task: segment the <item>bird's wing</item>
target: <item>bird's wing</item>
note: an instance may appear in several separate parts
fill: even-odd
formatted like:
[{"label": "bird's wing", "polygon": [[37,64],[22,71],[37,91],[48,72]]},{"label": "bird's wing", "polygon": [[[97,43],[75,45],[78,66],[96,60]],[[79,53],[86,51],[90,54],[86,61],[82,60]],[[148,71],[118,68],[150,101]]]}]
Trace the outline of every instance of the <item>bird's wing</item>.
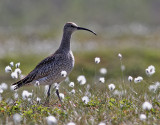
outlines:
[{"label": "bird's wing", "polygon": [[15,89],[17,89],[22,86],[31,82],[35,80],[37,80],[41,78],[45,77],[49,75],[52,70],[52,73],[55,66],[55,64],[56,66],[58,61],[59,63],[58,59],[59,61],[62,57],[62,54],[58,54],[60,53],[56,54],[56,53],[48,57],[43,60],[36,66],[34,70],[29,73],[25,78],[13,84],[13,85],[17,85],[15,87]]}]

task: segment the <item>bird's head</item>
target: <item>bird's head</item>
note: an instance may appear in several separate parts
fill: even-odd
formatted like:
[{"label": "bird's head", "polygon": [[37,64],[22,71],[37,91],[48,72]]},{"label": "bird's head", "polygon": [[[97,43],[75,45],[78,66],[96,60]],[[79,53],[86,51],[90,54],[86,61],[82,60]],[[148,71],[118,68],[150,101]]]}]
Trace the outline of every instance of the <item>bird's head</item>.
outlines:
[{"label": "bird's head", "polygon": [[71,32],[72,33],[77,30],[85,30],[90,32],[94,34],[95,36],[96,34],[96,33],[86,28],[80,27],[76,25],[76,24],[72,22],[69,22],[65,24],[64,28],[64,32]]}]

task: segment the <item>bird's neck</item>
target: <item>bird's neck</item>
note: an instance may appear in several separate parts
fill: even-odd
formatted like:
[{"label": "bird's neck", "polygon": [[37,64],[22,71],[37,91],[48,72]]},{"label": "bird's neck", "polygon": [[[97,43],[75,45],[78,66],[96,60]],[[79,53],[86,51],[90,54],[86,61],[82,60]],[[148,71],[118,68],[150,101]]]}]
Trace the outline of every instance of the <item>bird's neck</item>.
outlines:
[{"label": "bird's neck", "polygon": [[63,35],[62,40],[60,45],[59,50],[67,52],[71,51],[70,50],[70,44],[71,34],[73,33],[69,32],[63,32]]}]

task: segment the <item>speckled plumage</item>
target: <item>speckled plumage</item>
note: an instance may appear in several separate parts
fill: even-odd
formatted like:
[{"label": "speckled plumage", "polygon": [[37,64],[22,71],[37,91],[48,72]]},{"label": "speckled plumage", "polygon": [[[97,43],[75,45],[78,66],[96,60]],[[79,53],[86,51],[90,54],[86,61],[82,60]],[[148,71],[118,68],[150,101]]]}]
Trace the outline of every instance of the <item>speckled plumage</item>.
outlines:
[{"label": "speckled plumage", "polygon": [[31,72],[23,79],[18,82],[23,84],[18,84],[17,88],[18,87],[19,87],[26,84],[35,84],[37,80],[38,82],[39,80],[40,85],[50,85],[54,83],[59,83],[65,79],[65,77],[61,76],[61,71],[65,70],[64,71],[68,72],[67,73],[68,76],[72,70],[74,66],[74,59],[73,55],[71,51],[66,53],[60,53],[57,51],[52,55],[46,58],[36,66],[36,68]]},{"label": "speckled plumage", "polygon": [[[22,86],[25,85],[35,84],[37,80],[39,83],[41,85],[51,85],[54,83],[58,83],[62,82],[65,78],[66,77],[61,76],[61,71],[66,71],[68,76],[72,70],[74,66],[74,57],[70,48],[70,41],[72,33],[77,30],[86,30],[95,34],[94,32],[88,29],[80,27],[78,27],[75,23],[69,22],[70,23],[66,23],[63,30],[63,35],[61,43],[59,48],[55,53],[50,56],[49,56],[43,60],[36,66],[34,70],[29,73],[25,78],[13,84],[14,86],[15,84],[15,89],[17,89]],[[50,89],[49,90],[50,92]]]}]

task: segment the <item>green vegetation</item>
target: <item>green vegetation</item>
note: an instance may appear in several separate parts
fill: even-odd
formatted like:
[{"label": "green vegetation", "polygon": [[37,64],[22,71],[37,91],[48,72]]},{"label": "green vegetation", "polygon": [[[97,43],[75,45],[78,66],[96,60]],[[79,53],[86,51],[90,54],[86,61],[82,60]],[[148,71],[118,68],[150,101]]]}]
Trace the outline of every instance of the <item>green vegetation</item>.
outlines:
[{"label": "green vegetation", "polygon": [[[116,79],[121,77],[120,61],[119,60],[118,55],[119,51],[123,56],[123,65],[125,65],[126,69],[124,72],[125,77],[127,77],[130,75],[134,77],[141,76],[148,79],[145,73],[145,69],[150,65],[153,65],[158,69],[160,60],[160,50],[155,49],[127,48],[128,49],[123,49],[115,51],[111,49],[96,51],[85,52],[87,51],[81,52],[74,52],[76,62],[75,63],[75,67],[70,76],[70,79],[75,81],[77,77],[77,76],[82,74],[86,76],[88,81],[92,81],[92,79],[96,71],[96,75],[100,75],[99,70],[101,67],[107,68],[108,72],[106,76],[105,76],[107,80]],[[27,75],[41,60],[47,56],[47,55],[44,54],[40,55],[33,54],[25,55],[16,54],[18,55],[6,56],[4,58],[0,59],[1,65],[0,76],[2,77],[0,81],[1,82],[8,80],[8,79],[11,80],[9,74],[5,74],[4,68],[12,61],[16,63],[17,62],[21,62],[21,66],[20,67],[22,71],[22,74]],[[151,77],[156,81],[160,80],[159,79],[159,76],[160,70],[155,70],[157,74],[156,74]],[[94,61],[95,56],[96,57],[100,57],[101,59],[101,63],[100,65],[96,65]]]},{"label": "green vegetation", "polygon": [[[77,124],[97,124],[101,122],[104,122],[108,124],[153,124],[151,123],[157,124],[159,123],[160,115],[160,104],[159,95],[160,89],[158,88],[155,92],[149,91],[148,87],[155,82],[159,80],[159,75],[160,71],[158,70],[160,55],[158,56],[159,50],[151,49],[129,49],[125,49],[114,51],[112,49],[90,52],[75,52],[76,62],[75,67],[73,71],[70,75],[70,81],[75,82],[75,94],[70,93],[72,89],[68,86],[69,82],[65,82],[61,83],[60,90],[65,96],[62,104],[59,102],[54,90],[53,89],[49,105],[44,104],[46,99],[43,86],[39,87],[31,86],[22,87],[17,91],[19,95],[18,99],[14,98],[14,91],[6,90],[1,94],[2,98],[0,105],[0,118],[3,124],[13,122],[13,115],[18,112],[22,118],[21,124],[47,124],[46,119],[47,116],[52,115],[58,120],[58,124],[65,124],[70,122],[74,122]],[[16,56],[6,56],[0,60],[1,64],[1,67],[5,68],[5,66],[9,64],[10,61],[17,62],[21,62],[21,66],[22,74],[26,74],[34,68],[39,61],[45,57],[44,55],[20,55]],[[156,69],[156,72],[153,76],[149,77],[145,74],[145,69],[150,65],[154,65]],[[3,69],[1,72],[2,82],[7,82],[8,80],[9,85],[15,81],[10,78],[10,74],[5,74]],[[23,100],[22,95],[22,90],[27,90],[33,93],[31,101]],[[133,76],[134,78],[138,76],[143,76],[143,81],[139,83],[135,84],[132,80],[131,84],[127,79],[129,75]],[[122,56],[122,64],[126,67],[123,73],[124,75],[124,84],[122,81],[123,78],[121,74],[122,74],[120,67],[120,61],[118,57],[118,52],[121,52]],[[85,75],[87,82],[85,85],[79,85],[76,79],[80,75]],[[142,104],[146,101],[150,102],[154,107],[150,110],[142,110]],[[99,69],[103,67],[108,69],[106,76],[99,73]],[[110,83],[114,83],[116,87],[115,90],[111,91],[107,88]],[[86,104],[82,101],[82,97],[85,95],[89,97],[89,102]],[[140,114],[145,114],[147,117],[147,119],[143,121],[140,120]],[[101,61],[99,64],[95,64],[94,59],[96,57],[100,57]],[[99,83],[99,77],[105,77],[105,83]],[[117,89],[121,94],[114,94]],[[37,97],[41,98],[40,102],[36,101]]]},{"label": "green vegetation", "polygon": [[[77,93],[73,94],[69,93],[71,89],[68,87],[67,83],[62,83],[60,91],[65,94],[62,105],[58,101],[57,97],[53,92],[51,98],[49,105],[44,105],[45,97],[43,94],[44,91],[42,87],[38,88],[35,87],[29,88],[28,87],[29,91],[33,90],[33,96],[32,101],[22,100],[21,95],[18,99],[14,99],[13,92],[9,97],[13,102],[7,100],[8,96],[2,100],[0,104],[0,118],[4,125],[13,121],[13,114],[17,113],[21,114],[22,118],[21,123],[25,124],[46,124],[46,117],[50,115],[55,116],[59,124],[65,124],[72,121],[78,124],[97,124],[103,121],[109,124],[132,124],[136,123],[141,124],[153,124],[151,123],[157,124],[159,123],[160,115],[160,103],[158,97],[159,90],[154,93],[148,91],[148,87],[150,83],[144,81],[140,83],[136,84],[132,82],[130,84],[127,80],[123,85],[123,83],[115,80],[114,83],[116,85],[116,89],[120,91],[126,91],[126,94],[119,95],[115,95],[113,91],[109,91],[108,86],[109,83],[98,83],[98,82],[93,85],[88,90],[87,87],[88,83],[83,86],[78,85],[77,81],[74,88]],[[146,111],[142,109],[142,105],[144,101],[149,101],[154,106],[150,111],[146,110]],[[82,102],[82,98],[87,91],[91,96],[88,95],[91,100],[86,104]],[[147,121],[140,121],[139,117],[141,113],[147,114]],[[40,104],[36,101],[36,97],[40,97],[42,99]],[[130,90],[130,86],[138,93],[136,94]],[[36,94],[36,88],[39,91]],[[7,94],[5,92],[2,97]],[[21,93],[19,90],[18,92],[20,95]]]}]

